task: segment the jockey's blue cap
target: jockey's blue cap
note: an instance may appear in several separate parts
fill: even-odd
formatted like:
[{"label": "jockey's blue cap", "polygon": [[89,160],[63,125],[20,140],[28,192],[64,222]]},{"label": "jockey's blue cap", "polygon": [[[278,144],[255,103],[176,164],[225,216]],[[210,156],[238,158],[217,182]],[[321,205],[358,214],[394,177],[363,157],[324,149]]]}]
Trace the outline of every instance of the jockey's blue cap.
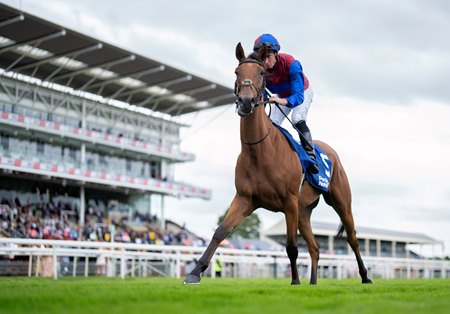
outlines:
[{"label": "jockey's blue cap", "polygon": [[281,47],[278,41],[273,35],[269,34],[262,34],[255,40],[253,49],[255,52],[259,50],[262,45],[266,45],[269,50],[279,51]]}]

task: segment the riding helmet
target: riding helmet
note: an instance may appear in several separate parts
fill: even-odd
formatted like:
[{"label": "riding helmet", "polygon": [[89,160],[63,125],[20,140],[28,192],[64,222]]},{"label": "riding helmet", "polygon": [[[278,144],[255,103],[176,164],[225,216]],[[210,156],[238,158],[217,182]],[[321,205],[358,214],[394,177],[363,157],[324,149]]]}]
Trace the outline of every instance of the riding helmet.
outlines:
[{"label": "riding helmet", "polygon": [[276,51],[279,51],[281,47],[278,41],[273,35],[269,34],[262,34],[255,40],[253,49],[256,53],[263,44],[267,46],[268,49]]}]

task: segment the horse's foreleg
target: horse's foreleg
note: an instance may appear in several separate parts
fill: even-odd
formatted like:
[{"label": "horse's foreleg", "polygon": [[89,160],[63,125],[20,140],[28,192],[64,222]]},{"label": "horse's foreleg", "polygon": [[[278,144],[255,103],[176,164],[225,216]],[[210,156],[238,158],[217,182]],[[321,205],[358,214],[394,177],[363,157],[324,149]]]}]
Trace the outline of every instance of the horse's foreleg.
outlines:
[{"label": "horse's foreleg", "polygon": [[253,209],[251,206],[251,201],[245,198],[236,195],[231,204],[227,214],[222,223],[218,226],[207,248],[194,269],[187,276],[183,283],[184,284],[199,284],[201,279],[200,275],[208,266],[216,250],[220,244],[229,234],[244,218],[252,213]]},{"label": "horse's foreleg", "polygon": [[286,246],[286,250],[288,257],[290,261],[292,278],[291,285],[296,285],[300,284],[299,276],[298,272],[297,263],[298,252],[297,241],[297,224],[298,218],[297,201],[298,200],[294,199],[289,201],[286,205],[285,212],[285,216],[287,229]]}]

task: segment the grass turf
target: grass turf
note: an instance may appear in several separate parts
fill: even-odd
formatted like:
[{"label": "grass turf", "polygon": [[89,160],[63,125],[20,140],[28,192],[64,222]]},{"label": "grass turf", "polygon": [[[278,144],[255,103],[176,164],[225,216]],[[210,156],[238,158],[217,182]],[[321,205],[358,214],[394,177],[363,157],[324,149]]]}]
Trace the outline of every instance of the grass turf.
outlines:
[{"label": "grass turf", "polygon": [[202,279],[201,285],[189,286],[181,285],[182,280],[167,278],[128,278],[124,280],[116,278],[61,278],[56,281],[46,278],[2,277],[0,281],[0,313],[97,313],[161,313],[165,314],[176,313],[273,313],[277,314],[296,313],[396,313],[450,313],[450,280],[375,280],[374,285],[363,285],[357,280],[319,280],[318,286],[309,286],[305,281],[299,286],[289,286],[289,279]]}]

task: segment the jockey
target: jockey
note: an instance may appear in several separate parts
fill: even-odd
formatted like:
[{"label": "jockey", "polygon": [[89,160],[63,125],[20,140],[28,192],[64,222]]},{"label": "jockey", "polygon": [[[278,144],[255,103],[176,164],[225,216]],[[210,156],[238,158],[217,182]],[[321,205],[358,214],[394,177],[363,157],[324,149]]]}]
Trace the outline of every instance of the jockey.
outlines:
[{"label": "jockey", "polygon": [[[289,54],[279,53],[280,45],[277,39],[272,34],[263,34],[255,40],[253,49],[256,53],[262,45],[266,45],[269,51],[264,63],[267,71],[266,76],[267,89],[274,95],[269,98],[270,102],[279,104],[281,109],[286,116],[292,111],[292,117],[293,123],[300,134],[300,141],[307,154],[314,162],[313,166],[308,167],[307,171],[315,174],[319,172],[318,168],[311,133],[306,123],[307,115],[309,109],[312,101],[313,93],[306,76],[304,75],[301,63]],[[271,120],[278,125],[281,125],[285,117],[278,107],[273,105],[272,108]]]}]

